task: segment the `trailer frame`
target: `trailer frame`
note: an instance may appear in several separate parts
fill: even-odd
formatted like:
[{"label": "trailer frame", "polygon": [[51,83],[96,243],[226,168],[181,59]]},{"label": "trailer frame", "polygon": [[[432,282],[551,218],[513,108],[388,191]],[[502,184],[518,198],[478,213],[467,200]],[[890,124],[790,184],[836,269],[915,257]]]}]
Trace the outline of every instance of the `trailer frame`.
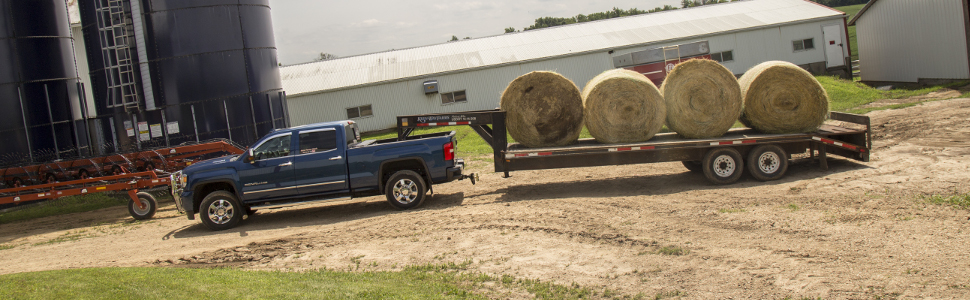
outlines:
[{"label": "trailer frame", "polygon": [[827,170],[827,154],[833,154],[868,163],[871,149],[871,122],[868,116],[838,112],[830,112],[830,120],[841,124],[824,124],[815,132],[790,134],[764,134],[749,128],[734,128],[722,137],[706,139],[688,139],[680,137],[675,133],[662,133],[645,142],[617,144],[601,144],[592,139],[582,139],[572,145],[561,147],[527,148],[518,143],[511,144],[507,143],[506,116],[504,110],[490,110],[403,116],[397,116],[398,140],[406,139],[416,128],[442,126],[469,126],[493,148],[494,171],[504,173],[504,177],[510,177],[509,172],[514,171],[635,164],[673,161],[694,162],[703,161],[706,155],[715,149],[732,148],[744,157],[753,149],[761,145],[776,145],[786,152],[785,165],[792,155],[809,152],[810,158],[818,160],[821,167]]}]

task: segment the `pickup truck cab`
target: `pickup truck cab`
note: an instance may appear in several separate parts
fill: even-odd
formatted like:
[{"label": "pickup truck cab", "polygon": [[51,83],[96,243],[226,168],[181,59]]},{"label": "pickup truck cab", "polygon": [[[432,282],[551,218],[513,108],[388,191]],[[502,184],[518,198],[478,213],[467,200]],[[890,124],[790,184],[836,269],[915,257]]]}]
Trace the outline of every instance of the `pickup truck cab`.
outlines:
[{"label": "pickup truck cab", "polygon": [[311,202],[378,195],[384,194],[391,205],[402,210],[420,206],[432,185],[458,180],[475,177],[462,174],[464,166],[463,160],[455,158],[457,142],[454,131],[416,136],[410,138],[360,141],[359,131],[353,120],[313,124],[274,131],[259,140],[240,155],[224,157],[197,163],[171,175],[172,189],[177,208],[192,221],[197,212],[203,224],[213,230],[224,230],[238,225],[244,214],[251,215],[256,209],[292,206]]}]

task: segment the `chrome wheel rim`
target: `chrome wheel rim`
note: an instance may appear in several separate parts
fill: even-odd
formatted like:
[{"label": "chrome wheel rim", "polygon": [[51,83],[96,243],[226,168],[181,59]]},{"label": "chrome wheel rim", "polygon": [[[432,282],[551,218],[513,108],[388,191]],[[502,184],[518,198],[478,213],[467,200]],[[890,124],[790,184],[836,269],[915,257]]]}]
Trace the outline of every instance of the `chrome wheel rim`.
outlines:
[{"label": "chrome wheel rim", "polygon": [[760,171],[766,174],[772,174],[776,172],[780,169],[780,157],[776,153],[772,152],[765,152],[760,155],[758,160],[758,164]]},{"label": "chrome wheel rim", "polygon": [[720,177],[728,177],[735,173],[736,167],[735,160],[731,156],[727,155],[720,155],[714,160],[713,165],[713,170],[716,175]]},{"label": "chrome wheel rim", "polygon": [[222,225],[228,223],[234,215],[234,211],[232,205],[226,200],[221,199],[213,202],[208,208],[208,216],[211,221],[216,224]]},{"label": "chrome wheel rim", "polygon": [[393,188],[393,196],[396,201],[402,204],[409,204],[416,200],[418,196],[418,191],[417,186],[412,180],[404,178],[396,182]]},{"label": "chrome wheel rim", "polygon": [[[149,202],[146,200],[139,198],[137,203],[134,204],[132,208],[135,213],[141,216],[145,215],[149,212],[150,208]],[[144,209],[139,208],[138,202],[139,203],[145,207]]]}]

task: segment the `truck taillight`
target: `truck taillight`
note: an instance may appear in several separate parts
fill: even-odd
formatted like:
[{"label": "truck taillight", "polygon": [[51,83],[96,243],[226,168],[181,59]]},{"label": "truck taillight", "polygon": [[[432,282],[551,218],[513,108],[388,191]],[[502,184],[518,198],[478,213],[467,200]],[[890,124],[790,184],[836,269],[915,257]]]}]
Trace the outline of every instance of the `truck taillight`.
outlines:
[{"label": "truck taillight", "polygon": [[444,144],[443,148],[444,154],[444,159],[447,161],[453,160],[455,156],[454,142],[449,142],[445,144]]}]

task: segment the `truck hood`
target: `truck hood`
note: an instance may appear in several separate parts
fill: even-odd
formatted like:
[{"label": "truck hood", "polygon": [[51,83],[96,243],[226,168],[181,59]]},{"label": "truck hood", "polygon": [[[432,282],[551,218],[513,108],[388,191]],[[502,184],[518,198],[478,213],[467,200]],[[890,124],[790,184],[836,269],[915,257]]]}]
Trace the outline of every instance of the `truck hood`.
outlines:
[{"label": "truck hood", "polygon": [[187,167],[182,170],[183,174],[189,174],[211,169],[222,168],[222,165],[228,163],[235,160],[239,155],[234,155],[232,156],[228,156],[212,159],[207,160],[200,162],[195,163]]}]

